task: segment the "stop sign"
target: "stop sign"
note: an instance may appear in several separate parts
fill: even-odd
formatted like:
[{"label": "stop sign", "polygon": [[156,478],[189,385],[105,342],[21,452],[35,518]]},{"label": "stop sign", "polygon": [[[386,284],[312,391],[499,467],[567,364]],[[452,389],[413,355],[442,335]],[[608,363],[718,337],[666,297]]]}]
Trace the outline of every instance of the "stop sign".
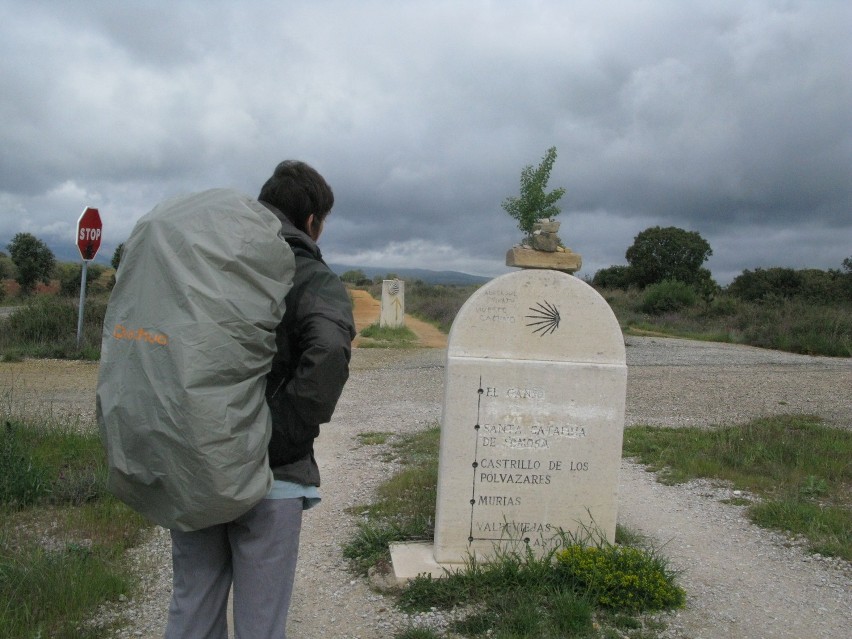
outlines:
[{"label": "stop sign", "polygon": [[80,216],[77,226],[77,246],[83,259],[88,260],[93,260],[101,245],[102,229],[102,224],[98,209],[90,207],[87,207]]}]

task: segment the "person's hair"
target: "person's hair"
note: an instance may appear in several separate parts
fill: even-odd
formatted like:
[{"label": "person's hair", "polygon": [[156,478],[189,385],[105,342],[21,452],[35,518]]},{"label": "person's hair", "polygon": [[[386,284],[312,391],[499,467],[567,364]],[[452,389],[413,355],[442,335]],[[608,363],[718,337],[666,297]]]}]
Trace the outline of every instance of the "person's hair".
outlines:
[{"label": "person's hair", "polygon": [[334,196],[331,188],[320,174],[309,165],[301,161],[285,160],[277,165],[272,176],[268,179],[261,189],[258,199],[277,208],[299,229],[305,232],[310,231],[306,227],[308,217],[313,214],[318,224],[322,222],[331,210],[334,203]]}]

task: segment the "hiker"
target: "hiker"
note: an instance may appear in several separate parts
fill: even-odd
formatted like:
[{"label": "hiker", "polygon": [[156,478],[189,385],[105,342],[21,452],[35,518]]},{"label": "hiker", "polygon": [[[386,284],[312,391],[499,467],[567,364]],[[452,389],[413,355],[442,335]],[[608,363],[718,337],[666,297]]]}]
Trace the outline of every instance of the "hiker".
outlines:
[{"label": "hiker", "polygon": [[173,592],[165,637],[169,639],[207,638],[218,639],[227,637],[226,611],[229,591],[233,582],[233,612],[236,635],[248,639],[284,638],[296,564],[303,511],[319,503],[320,476],[312,445],[322,423],[329,422],[348,377],[351,343],[355,335],[350,299],[340,280],[324,262],[317,244],[334,201],[332,190],[318,172],[301,161],[282,161],[261,190],[257,199],[281,221],[283,235],[295,256],[296,269],[292,287],[286,297],[286,313],[276,332],[277,351],[266,381],[266,398],[272,415],[272,434],[268,449],[274,481],[268,496],[243,515],[230,522],[188,532],[172,530]]}]

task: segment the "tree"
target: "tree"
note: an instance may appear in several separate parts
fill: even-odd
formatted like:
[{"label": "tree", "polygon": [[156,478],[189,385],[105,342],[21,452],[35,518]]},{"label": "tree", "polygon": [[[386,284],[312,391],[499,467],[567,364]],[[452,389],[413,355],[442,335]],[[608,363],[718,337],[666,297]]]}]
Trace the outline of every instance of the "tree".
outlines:
[{"label": "tree", "polygon": [[44,242],[29,233],[17,233],[7,247],[9,251],[11,258],[17,269],[17,281],[21,288],[21,293],[25,295],[32,293],[38,280],[48,284],[55,265],[55,258],[52,252]]},{"label": "tree", "polygon": [[692,286],[699,292],[706,295],[710,288],[715,288],[710,272],[701,266],[713,254],[710,245],[699,233],[674,227],[663,228],[656,226],[642,231],[634,238],[634,242],[627,250],[625,256],[630,266],[632,282],[642,288],[666,280],[676,280]]},{"label": "tree", "polygon": [[117,270],[120,264],[121,259],[124,246],[124,243],[120,243],[116,248],[113,254],[111,261],[111,266]]},{"label": "tree", "polygon": [[565,188],[557,188],[549,193],[545,191],[557,154],[556,147],[551,147],[546,153],[538,167],[533,168],[530,164],[522,169],[520,181],[520,197],[508,197],[503,201],[502,206],[507,213],[518,221],[518,227],[528,235],[532,234],[534,224],[540,220],[554,217],[560,213],[560,209],[554,205],[565,193]]},{"label": "tree", "polygon": [[353,270],[349,270],[343,273],[340,278],[343,282],[352,284],[357,286],[361,286],[372,282],[361,269],[355,269]]}]

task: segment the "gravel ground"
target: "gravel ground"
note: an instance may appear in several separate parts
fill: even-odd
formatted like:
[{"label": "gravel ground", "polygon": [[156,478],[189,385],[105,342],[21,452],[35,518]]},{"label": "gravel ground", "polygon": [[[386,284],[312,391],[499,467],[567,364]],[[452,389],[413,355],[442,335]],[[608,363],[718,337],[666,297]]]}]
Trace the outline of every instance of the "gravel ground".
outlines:
[{"label": "gravel ground", "polygon": [[[688,594],[687,608],[666,617],[669,627],[664,636],[696,639],[777,637],[802,638],[846,638],[852,625],[852,569],[847,563],[805,554],[798,543],[748,524],[741,507],[720,503],[732,493],[705,480],[677,486],[663,486],[639,466],[625,459],[621,468],[619,521],[661,543]],[[379,446],[358,446],[356,433],[377,431],[410,432],[426,427],[440,418],[445,350],[391,351],[356,349],[352,374],[333,422],[326,426],[316,448],[323,473],[323,504],[306,513],[289,632],[290,639],[375,639],[392,637],[394,630],[412,624],[440,624],[441,616],[434,613],[411,619],[394,610],[392,599],[372,591],[366,581],[349,573],[340,551],[356,525],[346,508],[370,501],[375,486],[395,471],[393,464],[378,461]],[[801,356],[746,347],[660,338],[628,338],[627,424],[706,425],[735,422],[766,414],[799,412],[819,414],[837,426],[852,429],[852,360]],[[157,528],[148,543],[136,550],[133,561],[144,582],[138,595],[99,617],[123,619],[127,624],[112,637],[162,637],[170,589],[169,534]],[[91,397],[92,370],[73,378],[79,402]],[[68,392],[57,390],[45,397],[42,384],[41,399],[67,408]],[[16,396],[27,399],[27,372],[18,367]],[[0,366],[0,390],[10,374],[6,365]]]}]

